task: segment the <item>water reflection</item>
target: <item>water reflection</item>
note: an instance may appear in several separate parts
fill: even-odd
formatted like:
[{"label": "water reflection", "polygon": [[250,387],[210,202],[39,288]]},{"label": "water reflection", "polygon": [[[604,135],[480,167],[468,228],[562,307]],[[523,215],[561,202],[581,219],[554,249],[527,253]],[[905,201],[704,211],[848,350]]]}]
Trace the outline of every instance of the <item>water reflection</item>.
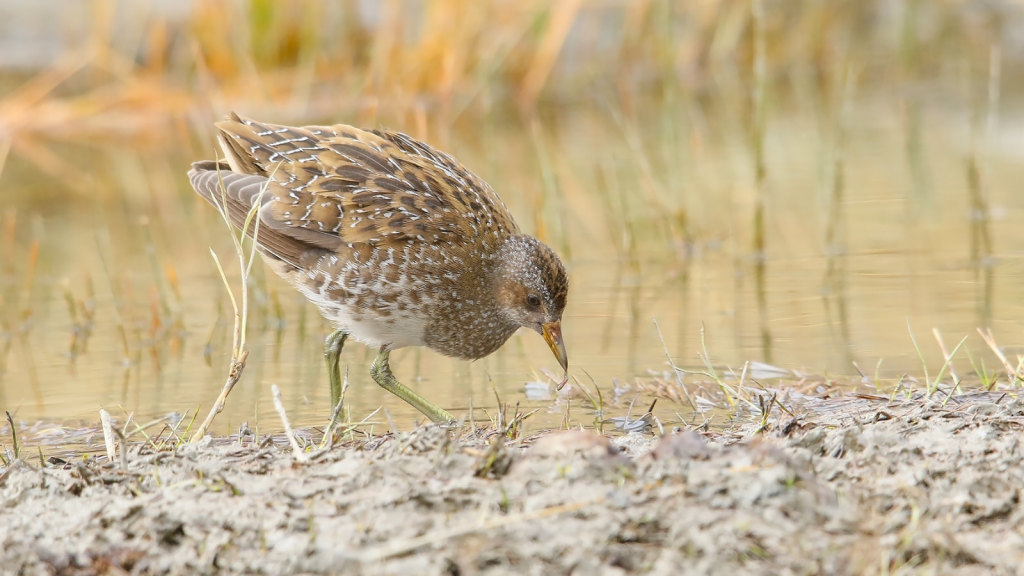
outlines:
[{"label": "water reflection", "polygon": [[[1001,153],[997,139],[966,151],[956,127],[924,121],[947,113],[920,108],[906,123],[898,121],[904,102],[841,87],[827,120],[801,109],[773,109],[765,125],[763,165],[759,168],[747,132],[726,108],[683,106],[652,97],[633,118],[608,116],[604,107],[562,106],[521,122],[467,117],[448,136],[452,153],[495,185],[526,230],[545,237],[567,257],[573,284],[564,328],[575,375],[590,374],[610,399],[613,377],[623,383],[666,367],[662,343],[650,320],[657,318],[669,351],[680,366],[697,366],[702,325],[711,359],[738,372],[747,360],[823,374],[853,374],[852,362],[871,368],[884,356],[883,373],[897,374],[920,367],[907,333],[907,320],[921,335],[934,326],[957,341],[978,326],[992,326],[999,340],[1012,341],[1024,321],[1024,307],[1015,289],[1021,272],[1016,247],[1024,243],[1015,188],[1022,171],[1012,154]],[[189,190],[183,171],[203,151],[153,145],[143,148],[58,146],[64,161],[91,175],[89,191],[74,191],[13,155],[4,170],[0,350],[0,404],[27,418],[92,418],[99,406],[151,416],[208,405],[219,390],[231,351],[230,307],[208,249],[231,255],[230,241],[216,217]],[[252,281],[251,353],[247,372],[233,394],[217,431],[270,415],[269,385],[279,383],[298,424],[322,424],[329,408],[321,342],[331,328],[289,287],[261,269]],[[542,340],[530,333],[517,335],[497,354],[473,364],[444,358],[425,350],[400,350],[391,359],[398,377],[453,412],[492,409],[496,389],[503,401],[539,408],[538,425],[560,423],[564,406],[526,398],[525,383],[541,381],[552,362]],[[370,356],[363,346],[349,345],[342,359],[350,368],[349,402],[357,419],[383,404],[403,426],[417,416],[366,377]],[[926,345],[922,350],[934,363],[942,353]],[[964,345],[980,353],[980,341]]]}]

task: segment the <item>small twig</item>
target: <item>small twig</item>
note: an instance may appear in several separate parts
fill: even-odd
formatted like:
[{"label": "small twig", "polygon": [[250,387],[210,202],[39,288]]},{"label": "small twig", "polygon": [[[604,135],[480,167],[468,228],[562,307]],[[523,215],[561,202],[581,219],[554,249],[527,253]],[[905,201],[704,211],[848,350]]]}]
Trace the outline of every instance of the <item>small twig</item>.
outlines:
[{"label": "small twig", "polygon": [[[851,362],[855,369],[861,377],[862,383],[869,384],[870,380],[868,377],[860,367],[856,361],[851,361]],[[941,347],[941,342],[940,345]]]},{"label": "small twig", "polygon": [[345,428],[341,430],[340,434],[342,437],[360,426],[364,425],[370,421],[383,407],[379,407],[371,413],[358,423],[352,424]]},{"label": "small twig", "polygon": [[[165,448],[167,443],[171,440],[171,437],[175,437],[180,445],[182,439],[177,434],[177,430],[183,422],[188,413],[191,409],[189,408],[177,421],[173,426],[165,424],[165,429],[169,431],[169,435],[168,438],[161,440],[160,449]],[[158,439],[163,433],[163,429],[157,437]]]},{"label": "small twig", "polygon": [[291,428],[281,396],[280,388],[274,383],[271,388],[275,408],[281,418],[283,425],[285,434],[292,447],[296,460],[300,462],[304,462],[308,460],[308,455],[303,452]]},{"label": "small twig", "polygon": [[122,437],[128,433],[128,426],[133,423],[137,426],[139,424],[134,422],[134,412],[129,412],[122,406],[119,403],[118,406],[126,416],[126,420],[121,432]]},{"label": "small twig", "polygon": [[749,360],[745,362],[741,374],[738,380],[737,389],[742,397],[744,394],[744,386],[745,380],[747,376],[750,364]]},{"label": "small twig", "polygon": [[127,471],[128,467],[127,456],[127,444],[126,439],[123,433],[115,427],[111,427],[112,432],[119,439],[118,446],[119,460],[121,471]]},{"label": "small twig", "polygon": [[232,360],[231,368],[226,382],[214,405],[203,422],[193,435],[190,442],[197,442],[204,437],[216,416],[223,411],[227,397],[240,378],[244,369],[247,358],[249,354],[248,350],[244,350],[237,359]]},{"label": "small twig", "polygon": [[947,350],[940,333],[937,327],[933,327],[933,334],[945,359],[948,363],[948,370],[955,383],[961,381],[954,368],[952,361],[952,355]]},{"label": "small twig", "polygon": [[[204,437],[212,424],[214,419],[223,409],[228,395],[241,376],[248,354],[245,348],[249,305],[248,283],[257,248],[261,220],[257,215],[262,203],[262,198],[281,163],[279,162],[270,174],[248,212],[240,233],[236,236],[227,211],[227,192],[218,168],[219,187],[221,194],[221,203],[214,202],[230,233],[238,260],[241,279],[240,307],[234,295],[218,257],[211,247],[210,251],[230,298],[234,313],[234,326],[232,352],[232,359],[227,380],[217,400],[204,421],[192,436],[190,442],[197,442]],[[244,244],[250,224],[254,224],[250,250],[247,259]]]},{"label": "small twig", "polygon": [[395,424],[393,419],[388,410],[384,407],[384,412],[386,419],[389,424],[390,431],[394,434],[398,433],[397,427]]},{"label": "small twig", "polygon": [[[146,429],[169,420],[169,416],[165,416],[156,420],[154,420],[144,425],[141,425],[129,416],[129,422],[126,421],[125,429],[122,433],[126,438],[135,433],[141,433],[147,442],[155,450],[159,450],[155,442],[156,438],[152,438],[146,433]],[[130,433],[127,432],[128,423],[134,424],[135,430]]]},{"label": "small twig", "polygon": [[5,410],[8,423],[9,423],[11,430],[14,459],[20,459],[21,445],[17,435],[17,430],[10,412]]},{"label": "small twig", "polygon": [[108,461],[113,462],[115,457],[115,450],[114,431],[109,413],[103,409],[99,409],[105,445]]}]

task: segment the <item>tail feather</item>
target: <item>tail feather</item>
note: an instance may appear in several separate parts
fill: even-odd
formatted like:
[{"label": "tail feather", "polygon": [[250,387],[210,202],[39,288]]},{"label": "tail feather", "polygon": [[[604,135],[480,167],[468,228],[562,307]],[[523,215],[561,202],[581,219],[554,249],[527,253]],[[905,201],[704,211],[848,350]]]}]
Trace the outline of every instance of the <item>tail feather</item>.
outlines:
[{"label": "tail feather", "polygon": [[[312,142],[312,135],[298,129],[258,123],[232,113],[227,119],[216,124],[220,131],[219,140],[225,158],[219,161],[207,160],[194,163],[188,174],[193,187],[200,196],[225,213],[233,226],[241,229],[253,208],[258,203],[257,217],[252,218],[246,234],[252,237],[259,221],[258,243],[262,252],[298,268],[305,259],[318,257],[325,250],[337,250],[342,244],[339,234],[323,232],[322,227],[306,228],[308,221],[303,221],[297,225],[287,212],[279,214],[270,208],[276,197],[285,193],[279,187],[268,191],[267,186],[280,186],[272,181],[265,168],[271,162],[292,161],[288,154],[300,150],[298,142]],[[310,127],[320,131],[332,130],[324,127]],[[268,138],[272,144],[263,143]]]},{"label": "tail feather", "polygon": [[[208,202],[223,212],[234,227],[242,229],[254,205],[259,202],[263,205],[270,201],[270,195],[261,193],[268,181],[265,177],[252,175],[240,174],[226,170],[226,165],[212,161],[195,162],[188,174],[191,183],[196,192]],[[251,238],[257,233],[256,226],[259,221],[258,244],[263,253],[298,268],[303,257],[312,248],[300,240],[277,230],[260,217],[257,211],[245,232]]]},{"label": "tail feather", "polygon": [[[241,228],[258,197],[261,189],[268,182],[265,177],[234,173],[222,163],[218,165],[215,161],[195,162],[188,174],[192,185],[196,192],[211,204],[220,209],[226,209],[226,214],[233,225]],[[269,196],[262,201],[270,200]]]}]

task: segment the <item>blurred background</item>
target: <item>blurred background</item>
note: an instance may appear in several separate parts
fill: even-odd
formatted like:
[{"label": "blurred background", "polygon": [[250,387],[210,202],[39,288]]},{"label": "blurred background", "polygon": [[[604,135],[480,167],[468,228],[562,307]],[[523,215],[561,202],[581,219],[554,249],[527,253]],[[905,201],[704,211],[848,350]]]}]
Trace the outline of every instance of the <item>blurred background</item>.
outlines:
[{"label": "blurred background", "polygon": [[[890,378],[921,367],[907,324],[929,363],[942,363],[931,329],[938,328],[951,349],[962,337],[977,366],[998,364],[974,331],[986,327],[1008,348],[1024,344],[1024,162],[1024,3],[992,0],[423,0],[311,1],[233,0],[0,0],[0,405],[23,419],[94,419],[98,407],[154,415],[211,405],[223,382],[231,351],[231,306],[208,249],[233,263],[232,243],[215,211],[194,194],[185,178],[190,162],[215,155],[212,123],[230,111],[278,124],[338,123],[398,129],[451,153],[494,186],[524,229],[554,246],[570,267],[572,286],[564,330],[574,374],[605,392],[666,372],[666,348],[680,366],[700,366],[701,331],[713,363],[739,371],[746,361],[761,362],[759,376],[838,377],[864,372]],[[297,424],[323,423],[329,409],[321,340],[331,329],[297,293],[256,265],[248,367],[215,430],[229,429],[270,410],[269,384],[279,383]],[[504,399],[542,408],[537,418],[559,422],[563,412],[536,383],[555,364],[540,337],[524,332],[490,358],[472,364],[413,349],[391,356],[397,377],[455,413],[494,403],[491,378]],[[357,416],[385,404],[403,427],[417,415],[374,385],[368,375],[369,350],[350,344],[342,360],[352,369],[348,400]]]}]

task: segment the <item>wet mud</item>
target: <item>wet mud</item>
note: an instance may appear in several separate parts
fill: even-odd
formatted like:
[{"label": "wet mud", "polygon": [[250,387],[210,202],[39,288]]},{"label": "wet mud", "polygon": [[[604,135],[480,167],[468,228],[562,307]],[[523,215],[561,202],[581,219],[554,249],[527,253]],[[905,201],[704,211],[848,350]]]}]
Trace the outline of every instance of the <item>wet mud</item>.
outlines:
[{"label": "wet mud", "polygon": [[780,412],[777,418],[715,430],[666,429],[664,436],[633,434],[607,436],[591,431],[549,431],[511,441],[497,429],[455,433],[428,427],[296,454],[283,437],[229,437],[157,451],[152,444],[131,442],[123,456],[108,462],[106,456],[46,461],[28,454],[0,472],[0,571],[4,574],[714,574],[1024,574],[1024,512],[1019,497],[1024,481],[1021,448],[1024,402],[999,394],[975,394],[944,403],[921,398],[897,401],[868,396],[806,404],[797,416]]}]

